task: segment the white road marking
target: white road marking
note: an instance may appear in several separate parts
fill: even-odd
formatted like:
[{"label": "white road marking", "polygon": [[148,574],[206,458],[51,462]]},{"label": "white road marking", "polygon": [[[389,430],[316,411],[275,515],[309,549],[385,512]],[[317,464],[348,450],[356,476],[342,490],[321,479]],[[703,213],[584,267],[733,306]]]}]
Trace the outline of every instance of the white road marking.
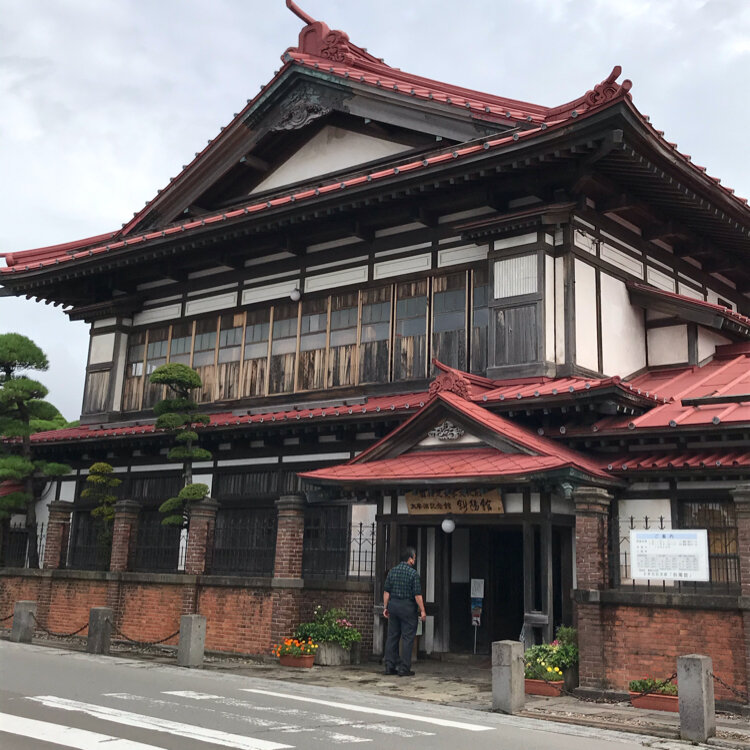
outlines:
[{"label": "white road marking", "polygon": [[[417,729],[400,727],[392,724],[377,724],[362,722],[353,722],[346,718],[333,715],[295,709],[261,706],[250,702],[224,696],[193,691],[164,691],[164,695],[171,695],[201,701],[214,701],[223,705],[250,710],[260,711],[298,717],[302,720],[306,718],[311,718],[318,722],[323,722],[341,726],[346,726],[352,729],[363,729],[368,731],[407,739],[420,736],[434,736],[435,733]],[[309,729],[291,725],[279,727],[279,731],[290,732],[310,731]]]},{"label": "white road marking", "polygon": [[4,713],[0,713],[0,733],[8,733],[79,750],[160,750],[156,746],[76,728]]},{"label": "white road marking", "polygon": [[220,731],[146,715],[137,714],[116,709],[52,696],[35,696],[28,699],[52,708],[80,712],[106,721],[158,731],[165,732],[179,736],[222,745],[240,750],[285,750],[293,746]]},{"label": "white road marking", "polygon": [[327,706],[340,709],[394,718],[398,718],[470,731],[490,731],[492,727],[426,716],[364,706],[324,700],[265,690],[244,688],[242,692],[247,692],[275,697]]}]

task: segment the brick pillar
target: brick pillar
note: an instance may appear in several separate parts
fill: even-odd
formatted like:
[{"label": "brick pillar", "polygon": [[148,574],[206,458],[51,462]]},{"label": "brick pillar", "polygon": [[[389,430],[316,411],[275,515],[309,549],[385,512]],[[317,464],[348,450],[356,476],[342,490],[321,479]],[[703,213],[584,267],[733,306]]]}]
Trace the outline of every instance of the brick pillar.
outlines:
[{"label": "brick pillar", "polygon": [[110,566],[110,571],[122,572],[130,569],[135,549],[138,518],[141,504],[133,500],[125,499],[118,501],[115,505],[115,515],[113,525],[113,533]]},{"label": "brick pillar", "polygon": [[[119,574],[130,569],[134,554],[140,505],[137,501],[123,499],[115,503],[115,515],[113,523],[113,531],[110,564],[110,571]],[[111,608],[114,613],[115,625],[121,626],[123,613],[121,575],[107,577],[107,607]]]},{"label": "brick pillar", "polygon": [[64,557],[67,551],[66,544],[72,509],[72,503],[57,501],[48,503],[49,515],[42,567],[46,569],[57,569],[64,565]]},{"label": "brick pillar", "polygon": [[579,667],[581,688],[603,689],[608,686],[605,657],[604,630],[602,611],[597,592],[606,588],[608,584],[608,518],[612,495],[604,489],[591,487],[578,487],[573,492],[576,517],[576,579],[577,619],[580,654]]},{"label": "brick pillar", "polygon": [[[750,483],[746,483],[737,486],[731,493],[735,505],[737,524],[741,595],[746,607],[750,606]],[[750,609],[745,608],[742,612],[743,618],[744,640],[745,674],[745,685],[750,687]]]},{"label": "brick pillar", "polygon": [[272,643],[277,643],[282,639],[290,635],[299,623],[301,596],[301,590],[303,586],[302,569],[305,499],[301,494],[281,496],[276,502],[278,516],[274,574],[273,580],[271,637]]},{"label": "brick pillar", "polygon": [[[189,523],[184,573],[188,576],[199,576],[210,570],[212,555],[216,514],[218,509],[218,501],[206,496],[202,501],[189,504]],[[182,590],[182,614],[189,615],[197,613],[197,580],[193,579],[186,582]]]}]

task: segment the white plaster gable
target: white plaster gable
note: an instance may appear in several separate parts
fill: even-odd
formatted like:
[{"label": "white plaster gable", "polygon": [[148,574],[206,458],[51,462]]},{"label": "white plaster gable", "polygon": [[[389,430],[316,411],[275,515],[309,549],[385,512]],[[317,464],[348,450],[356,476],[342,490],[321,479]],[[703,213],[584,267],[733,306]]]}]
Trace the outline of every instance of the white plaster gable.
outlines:
[{"label": "white plaster gable", "polygon": [[409,146],[355,132],[329,125],[325,127],[302,146],[288,159],[279,166],[252,190],[251,194],[269,190],[312,178],[318,175],[345,170],[355,166],[410,150]]}]

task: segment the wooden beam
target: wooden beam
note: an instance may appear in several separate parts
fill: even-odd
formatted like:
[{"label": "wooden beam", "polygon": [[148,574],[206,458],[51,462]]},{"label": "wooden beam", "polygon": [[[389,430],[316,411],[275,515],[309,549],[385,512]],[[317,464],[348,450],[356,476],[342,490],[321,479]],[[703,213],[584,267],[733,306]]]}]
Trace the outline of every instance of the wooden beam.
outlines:
[{"label": "wooden beam", "polygon": [[269,172],[270,166],[268,162],[249,153],[242,157],[239,161],[240,165],[263,172]]}]

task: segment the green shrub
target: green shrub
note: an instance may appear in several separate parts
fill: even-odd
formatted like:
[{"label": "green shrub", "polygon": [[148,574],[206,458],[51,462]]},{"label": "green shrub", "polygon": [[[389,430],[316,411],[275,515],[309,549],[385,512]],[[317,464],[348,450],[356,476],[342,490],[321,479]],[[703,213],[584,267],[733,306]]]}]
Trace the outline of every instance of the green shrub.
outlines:
[{"label": "green shrub", "polygon": [[629,681],[629,691],[637,693],[642,693],[647,691],[653,693],[667,695],[678,695],[678,686],[673,683],[662,684],[665,680],[658,680],[655,678],[647,677],[640,679]]},{"label": "green shrub", "polygon": [[301,640],[312,639],[315,643],[334,642],[348,650],[351,648],[352,644],[361,640],[361,634],[347,618],[344,610],[339,608],[331,608],[324,613],[320,605],[315,608],[314,621],[300,624],[294,634],[294,638]]}]

